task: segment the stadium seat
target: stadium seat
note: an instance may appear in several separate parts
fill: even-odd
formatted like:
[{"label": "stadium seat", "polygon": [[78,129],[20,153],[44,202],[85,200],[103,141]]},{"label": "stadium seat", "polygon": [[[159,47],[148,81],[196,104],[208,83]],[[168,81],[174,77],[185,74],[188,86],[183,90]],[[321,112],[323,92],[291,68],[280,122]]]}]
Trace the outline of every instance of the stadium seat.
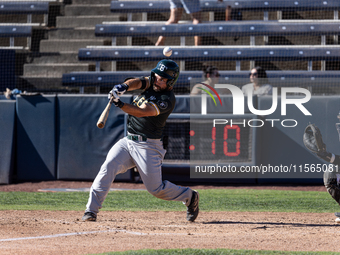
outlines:
[{"label": "stadium seat", "polygon": [[[319,45],[317,46],[219,46],[200,46],[196,47],[180,46],[174,46],[171,59],[180,63],[181,73],[181,78],[178,82],[178,87],[183,88],[182,91],[190,92],[190,81],[198,79],[202,76],[202,72],[198,71],[189,71],[185,69],[185,61],[236,61],[236,71],[228,71],[220,70],[221,80],[228,83],[239,85],[247,83],[249,80],[248,72],[241,72],[240,61],[308,61],[308,69],[304,71],[286,72],[288,71],[271,72],[271,83],[280,86],[293,86],[304,82],[312,84],[319,84],[320,80],[330,76],[332,72],[312,72],[313,61],[338,61],[340,55],[339,46],[325,46]],[[63,85],[70,86],[111,86],[122,81],[124,76],[135,76],[148,75],[148,72],[99,72],[100,61],[133,61],[137,62],[154,61],[164,58],[162,51],[163,47],[155,46],[151,47],[137,46],[132,47],[126,46],[93,47],[89,46],[88,48],[80,48],[78,54],[79,61],[96,61],[97,72],[73,73],[63,75]],[[340,72],[334,72],[335,80]],[[293,80],[298,76],[299,80]],[[332,79],[333,85],[335,84],[334,79]]]},{"label": "stadium seat", "polygon": [[47,1],[34,1],[24,2],[20,1],[16,2],[8,1],[0,1],[0,14],[27,14],[27,23],[32,23],[32,14],[45,14],[44,18],[45,22],[43,23],[47,24],[48,15],[49,9],[49,2]]},{"label": "stadium seat", "polygon": [[[339,4],[337,0],[317,1],[319,0],[306,0],[288,1],[268,0],[265,1],[261,0],[253,0],[249,1],[235,0],[230,0],[221,2],[214,0],[200,0],[200,6],[202,11],[218,11],[225,10],[226,6],[229,5],[233,8],[241,10],[271,11],[282,10],[326,10],[324,9],[333,10],[339,10],[340,8]],[[169,1],[157,1],[111,1],[111,12],[128,12],[132,13],[149,12],[165,12],[169,11],[170,6]]]},{"label": "stadium seat", "polygon": [[[48,20],[49,6],[49,1],[30,1],[26,2],[20,1],[0,1],[0,15],[14,15],[27,14],[27,22],[23,23],[19,21],[14,23],[0,23],[0,37],[10,37],[9,47],[17,49],[21,49],[25,46],[14,46],[14,37],[27,37],[27,43],[26,48],[29,49],[31,48],[31,41],[32,31],[33,27],[45,26]],[[44,15],[44,20],[43,24],[37,23],[32,23],[32,15]]]},{"label": "stadium seat", "polygon": [[[0,24],[0,37],[9,37],[10,39],[10,43],[9,47],[14,49],[21,49],[24,47],[19,47],[14,45],[14,38],[19,37],[26,37],[29,39],[31,38],[32,34],[32,26],[30,25],[23,25],[19,24],[15,25],[10,25]],[[28,40],[27,48],[29,49],[30,47],[30,40]]]},{"label": "stadium seat", "polygon": [[143,23],[139,22],[125,24],[121,22],[114,24],[100,24],[96,25],[95,32],[95,36],[102,36],[106,37],[111,36],[131,36],[135,37],[150,36],[157,36],[161,35],[168,36],[213,36],[218,34],[218,36],[247,36],[266,35],[270,36],[283,35],[329,35],[340,34],[340,22],[330,21],[315,21],[303,22],[297,21],[293,22],[263,21],[244,21],[240,22],[213,22],[201,23],[196,25],[190,24],[178,24],[164,25],[164,23],[157,23],[147,22]]},{"label": "stadium seat", "polygon": [[315,36],[338,35],[340,32],[340,23],[333,20],[321,21],[302,21],[296,20],[295,22],[289,21],[284,21],[280,22],[276,21],[247,21],[237,22],[233,21],[229,22],[208,22],[195,25],[190,23],[184,24],[176,24],[164,25],[164,23],[158,22],[129,22],[125,24],[121,22],[105,24],[97,24],[95,30],[95,35],[99,37],[114,37],[112,41],[113,45],[116,40],[115,37],[142,37],[153,36],[182,37],[180,41],[185,43],[185,36],[225,36],[232,37],[249,36],[251,37],[250,44],[255,41],[253,37],[261,35],[262,36]]},{"label": "stadium seat", "polygon": [[[216,0],[200,0],[200,7],[203,12],[209,12],[224,11],[227,5],[231,6],[233,9],[243,11],[264,11],[264,19],[266,19],[268,15],[268,11],[288,11],[292,10],[296,11],[327,10],[331,10],[338,11],[340,8],[339,4],[337,0],[329,0],[325,1],[317,0],[305,0],[289,1],[267,0],[266,1],[260,0],[245,1],[241,0],[230,0],[221,2]],[[168,12],[170,7],[168,1],[111,1],[111,12],[120,13],[151,13]]]},{"label": "stadium seat", "polygon": [[[299,86],[303,85],[311,87],[324,86],[326,85],[331,86],[337,85],[340,78],[340,71],[329,71],[325,72],[321,71],[267,71],[267,74],[270,84],[278,87]],[[151,72],[143,71],[117,71],[115,72],[74,72],[63,74],[62,82],[63,86],[78,87],[105,87],[112,88],[113,85],[121,83],[127,77],[134,77],[149,76]],[[202,81],[202,71],[182,71],[176,85],[175,90],[184,93],[188,93],[190,90],[190,84]],[[241,71],[237,72],[233,71],[219,71],[220,75],[219,83],[226,83],[240,86],[249,82],[249,71]]]},{"label": "stadium seat", "polygon": [[[257,60],[285,61],[298,60],[310,61],[317,60],[323,60],[334,61],[339,59],[340,55],[339,46],[317,46],[258,46],[254,47],[248,46],[200,46],[196,47],[180,46],[176,46],[172,47],[173,51],[171,58],[176,61],[224,61]],[[132,47],[128,46],[88,46],[88,48],[80,48],[78,54],[78,59],[81,61],[132,61],[156,61],[164,57],[162,51],[164,47],[156,46],[152,47],[136,46]]]},{"label": "stadium seat", "polygon": [[[171,58],[179,63],[181,68],[181,77],[178,82],[177,86],[188,88],[192,79],[201,79],[202,71],[186,71],[186,61],[198,62],[207,61],[236,61],[236,71],[220,71],[222,81],[233,81],[233,84],[241,84],[249,81],[248,72],[241,71],[240,61],[303,61],[308,62],[308,71],[269,71],[272,83],[284,86],[293,86],[295,76],[312,83],[317,80],[333,75],[337,78],[340,73],[313,71],[313,61],[338,61],[340,53],[338,46],[325,45],[325,35],[338,35],[340,30],[340,23],[335,20],[289,20],[271,21],[265,20],[218,22],[207,22],[194,25],[191,22],[165,26],[163,22],[150,21],[146,22],[104,22],[96,25],[95,35],[99,37],[113,37],[112,46],[89,46],[79,49],[77,58],[81,61],[91,61],[96,62],[96,72],[74,72],[63,75],[63,86],[110,86],[123,80],[124,76],[134,76],[149,75],[143,71],[110,71],[100,72],[100,62],[137,62],[157,61],[164,57],[162,53],[163,47],[151,46],[115,46],[116,37],[149,37],[162,35],[167,37],[203,36],[214,36],[229,37],[251,36],[250,46],[207,46],[189,47],[185,46],[185,40],[181,40],[181,46],[172,46],[173,52]],[[327,1],[308,0],[294,1],[261,0],[247,1],[232,1],[200,0],[202,12],[213,12],[224,11],[228,4],[234,9],[244,11],[295,11],[328,10],[337,11],[340,7],[335,0]],[[150,13],[169,12],[169,1],[111,1],[111,12],[124,13]],[[251,37],[260,36],[322,36],[321,45],[271,46],[259,46],[253,47],[255,41]]]},{"label": "stadium seat", "polygon": [[44,2],[40,1],[30,1],[26,2],[20,1],[17,2],[13,1],[0,1],[0,14],[47,14],[49,10],[49,3],[48,1]]}]

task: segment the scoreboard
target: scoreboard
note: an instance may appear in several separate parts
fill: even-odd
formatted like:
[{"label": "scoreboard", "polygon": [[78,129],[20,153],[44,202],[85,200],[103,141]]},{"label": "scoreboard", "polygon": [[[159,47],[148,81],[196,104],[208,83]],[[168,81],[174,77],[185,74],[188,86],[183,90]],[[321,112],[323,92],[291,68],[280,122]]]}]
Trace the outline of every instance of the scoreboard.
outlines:
[{"label": "scoreboard", "polygon": [[230,114],[211,114],[207,115],[195,114],[171,114],[167,121],[164,134],[168,136],[169,143],[165,157],[164,165],[175,164],[204,164],[212,164],[216,163],[223,164],[233,164],[238,163],[255,164],[256,154],[255,146],[256,144],[256,135],[257,129],[254,123],[257,121],[252,121],[252,125],[248,125],[248,120],[256,119],[256,115],[248,114],[237,116]]}]

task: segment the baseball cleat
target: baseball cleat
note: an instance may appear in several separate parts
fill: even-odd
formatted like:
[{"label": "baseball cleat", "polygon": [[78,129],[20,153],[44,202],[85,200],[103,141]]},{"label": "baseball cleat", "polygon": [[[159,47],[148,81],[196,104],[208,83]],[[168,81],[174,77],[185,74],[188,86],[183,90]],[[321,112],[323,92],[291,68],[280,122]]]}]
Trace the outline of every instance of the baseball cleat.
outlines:
[{"label": "baseball cleat", "polygon": [[193,190],[192,196],[190,204],[187,208],[187,220],[193,222],[197,218],[199,211],[199,193],[197,191]]},{"label": "baseball cleat", "polygon": [[97,216],[95,216],[97,215],[91,212],[85,212],[84,216],[82,218],[83,221],[96,221]]},{"label": "baseball cleat", "polygon": [[337,218],[335,220],[336,223],[340,223],[340,212],[336,212],[334,213]]}]

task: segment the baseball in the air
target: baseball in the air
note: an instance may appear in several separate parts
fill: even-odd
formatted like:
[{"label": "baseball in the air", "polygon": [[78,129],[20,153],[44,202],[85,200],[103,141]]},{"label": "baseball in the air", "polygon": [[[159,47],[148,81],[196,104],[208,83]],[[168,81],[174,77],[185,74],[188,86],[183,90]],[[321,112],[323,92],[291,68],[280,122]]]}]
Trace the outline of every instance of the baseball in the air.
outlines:
[{"label": "baseball in the air", "polygon": [[166,47],[163,49],[163,53],[166,57],[170,57],[172,55],[172,51],[171,47]]}]

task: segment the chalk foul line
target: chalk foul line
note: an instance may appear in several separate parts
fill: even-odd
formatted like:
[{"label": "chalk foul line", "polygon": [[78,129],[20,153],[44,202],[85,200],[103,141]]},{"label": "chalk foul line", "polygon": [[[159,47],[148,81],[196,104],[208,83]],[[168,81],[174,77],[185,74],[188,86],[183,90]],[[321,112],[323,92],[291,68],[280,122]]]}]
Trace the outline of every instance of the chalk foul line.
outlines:
[{"label": "chalk foul line", "polygon": [[186,233],[146,233],[131,231],[126,230],[122,229],[110,229],[108,230],[96,231],[82,232],[66,233],[51,235],[39,236],[31,237],[11,238],[4,239],[0,239],[0,242],[15,241],[27,240],[40,239],[54,238],[70,236],[84,235],[91,234],[105,233],[112,232],[122,232],[127,234],[138,235],[185,235],[189,235]]},{"label": "chalk foul line", "polygon": [[82,232],[66,233],[51,235],[39,236],[31,237],[13,238],[4,239],[0,239],[0,242],[13,241],[27,240],[38,239],[55,238],[59,237],[72,236],[80,235],[95,234],[99,233],[116,232],[122,232],[135,235],[147,235],[146,233],[136,232],[118,229],[111,229],[109,230],[98,231]]}]

